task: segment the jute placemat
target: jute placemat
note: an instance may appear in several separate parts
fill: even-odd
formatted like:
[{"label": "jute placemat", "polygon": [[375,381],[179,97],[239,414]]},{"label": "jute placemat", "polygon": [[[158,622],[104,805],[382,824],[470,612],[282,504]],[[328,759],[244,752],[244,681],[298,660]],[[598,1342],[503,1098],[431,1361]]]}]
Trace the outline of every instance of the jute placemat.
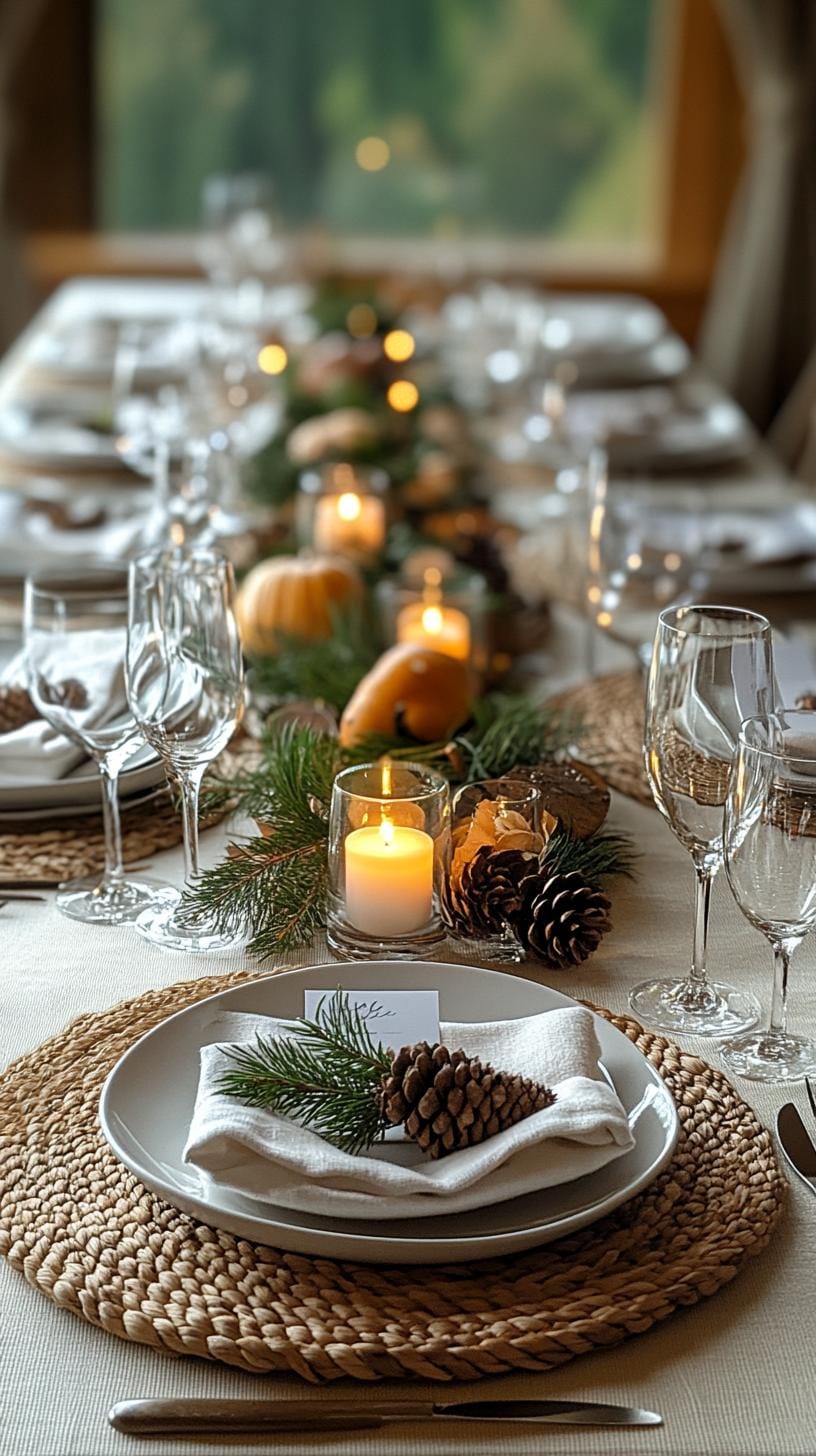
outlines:
[{"label": "jute placemat", "polygon": [[119,1163],[99,1132],[97,1110],[101,1083],[123,1050],[169,1014],[245,978],[239,973],[156,989],[101,1014],[83,1016],[57,1036],[11,1066],[0,1081],[0,1250],[28,1281],[60,1306],[119,1337],[170,1352],[202,1356],[254,1372],[286,1371],[316,1383],[340,1378],[468,1380],[518,1369],[548,1369],[594,1349],[613,1345],[713,1293],[736,1274],[745,1258],[763,1249],[781,1213],[785,1188],[768,1133],[721,1073],[627,1018],[601,1012],[638,1045],[662,1075],[678,1106],[682,1130],[675,1157],[653,1186],[611,1216],[570,1238],[513,1258],[428,1268],[370,1266],[283,1253],[199,1224],[153,1196]]},{"label": "jute placemat", "polygon": [[[101,872],[105,862],[104,830],[100,814],[60,819],[43,828],[0,829],[0,897],[4,884],[52,887],[63,881],[81,878]],[[124,864],[134,864],[162,850],[174,847],[182,841],[182,825],[180,812],[168,791],[131,808],[122,805],[121,821]],[[228,807],[202,816],[199,827],[206,828],[220,821],[228,811]]]},{"label": "jute placemat", "polygon": [[643,760],[644,706],[645,680],[639,672],[619,672],[588,680],[562,692],[550,700],[551,705],[580,714],[583,727],[580,744],[580,758],[599,770],[612,788],[642,803],[653,806],[653,799],[646,775]]}]

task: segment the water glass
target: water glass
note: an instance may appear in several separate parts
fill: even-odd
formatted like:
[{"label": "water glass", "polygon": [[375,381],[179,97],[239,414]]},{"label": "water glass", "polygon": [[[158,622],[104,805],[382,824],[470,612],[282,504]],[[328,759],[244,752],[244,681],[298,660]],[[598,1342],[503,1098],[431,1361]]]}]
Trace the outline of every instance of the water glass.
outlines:
[{"label": "water glass", "polygon": [[787,709],[775,715],[750,719],[742,725],[725,813],[724,848],[727,879],[743,915],[771,942],[774,958],[774,982],[769,1026],[728,1040],[721,1051],[729,1070],[752,1080],[783,1083],[816,1074],[816,1044],[812,1039],[792,1034],[787,1028],[787,993],[792,957],[806,935],[816,928],[816,712]]},{"label": "water glass", "polygon": [[[128,702],[148,742],[157,750],[181,793],[184,832],[186,889],[194,889],[199,872],[198,807],[201,781],[207,765],[226,747],[243,714],[243,668],[239,637],[233,609],[234,587],[231,564],[217,552],[200,549],[188,552],[170,552],[140,556],[131,563],[126,671]],[[178,895],[175,903],[146,912],[135,926],[146,938],[166,948],[214,952],[234,943],[234,936],[221,934],[201,917],[182,914]]]},{"label": "water glass", "polygon": [[44,721],[87,753],[98,767],[102,781],[105,842],[105,869],[101,878],[65,884],[55,902],[64,915],[86,922],[109,924],[131,920],[162,897],[167,888],[145,880],[124,877],[117,780],[123,766],[143,744],[126,700],[123,672],[127,630],[127,579],[124,569],[84,569],[82,573],[38,574],[26,580],[24,604],[24,644],[30,696]]},{"label": "water glass", "polygon": [[690,975],[644,981],[630,993],[630,1006],[648,1026],[668,1031],[706,1036],[732,1035],[757,1023],[760,1005],[748,991],[707,979],[706,952],[711,886],[723,858],[723,813],[740,726],[747,717],[770,713],[775,706],[771,630],[766,618],[734,607],[690,605],[670,608],[660,614],[652,656],[647,692],[645,743],[647,773],[657,807],[692,858],[696,877],[695,927]]}]

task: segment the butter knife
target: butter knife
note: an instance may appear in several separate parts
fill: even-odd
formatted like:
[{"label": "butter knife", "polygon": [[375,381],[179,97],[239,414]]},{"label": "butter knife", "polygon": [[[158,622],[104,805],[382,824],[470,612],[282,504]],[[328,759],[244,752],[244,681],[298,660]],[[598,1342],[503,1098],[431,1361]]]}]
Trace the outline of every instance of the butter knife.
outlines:
[{"label": "butter knife", "polygon": [[777,1134],[785,1159],[800,1179],[808,1185],[812,1192],[816,1192],[816,1146],[811,1138],[795,1105],[791,1103],[785,1103],[777,1115]]},{"label": "butter knife", "polygon": [[256,1432],[375,1429],[392,1422],[432,1419],[495,1420],[542,1424],[652,1426],[663,1424],[661,1416],[655,1412],[623,1406],[571,1400],[513,1400],[475,1401],[456,1404],[437,1404],[429,1402],[406,1402],[370,1405],[350,1400],[215,1400],[191,1399],[139,1399],[117,1403],[109,1412],[109,1421],[116,1430],[132,1435],[155,1436],[165,1435],[244,1434]]}]

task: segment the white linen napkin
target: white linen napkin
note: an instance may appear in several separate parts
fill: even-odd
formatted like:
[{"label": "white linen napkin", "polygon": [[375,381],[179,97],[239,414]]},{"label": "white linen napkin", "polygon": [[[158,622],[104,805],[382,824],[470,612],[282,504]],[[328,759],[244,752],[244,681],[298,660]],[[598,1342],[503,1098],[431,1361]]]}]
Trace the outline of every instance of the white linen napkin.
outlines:
[{"label": "white linen napkin", "polygon": [[[57,781],[65,777],[89,756],[85,750],[58,732],[43,719],[37,719],[16,730],[0,735],[0,788],[16,787],[29,782]],[[112,717],[125,705],[125,694],[123,668],[123,634],[101,630],[94,635],[99,639],[94,656],[93,679],[92,683],[85,668],[83,685],[87,688],[89,699],[88,724],[98,724]],[[24,653],[20,653],[7,665],[0,680],[8,684],[26,685],[27,675]],[[67,648],[64,658],[64,676],[71,678],[70,656]]]},{"label": "white linen napkin", "polygon": [[217,1080],[230,1064],[223,1045],[252,1042],[255,1033],[285,1035],[281,1022],[243,1013],[221,1014],[205,1030],[210,1043],[201,1048],[200,1081],[183,1159],[213,1181],[254,1198],[322,1215],[346,1218],[391,1219],[448,1214],[503,1201],[592,1173],[635,1146],[624,1106],[598,1066],[600,1052],[592,1014],[582,1007],[569,1007],[522,1019],[483,1023],[442,1023],[441,1040],[452,1049],[461,1048],[502,1070],[523,1073],[551,1086],[558,1096],[554,1104],[479,1145],[431,1162],[410,1142],[379,1144],[361,1156],[344,1153],[311,1131],[265,1109],[249,1107],[217,1091]]}]

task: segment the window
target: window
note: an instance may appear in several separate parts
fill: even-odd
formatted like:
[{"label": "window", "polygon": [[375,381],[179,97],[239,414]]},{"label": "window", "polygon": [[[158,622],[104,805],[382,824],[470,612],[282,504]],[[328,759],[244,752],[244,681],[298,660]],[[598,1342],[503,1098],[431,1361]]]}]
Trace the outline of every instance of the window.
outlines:
[{"label": "window", "polygon": [[661,231],[659,178],[664,167],[661,60],[671,0],[138,0],[97,0],[97,217],[102,228],[123,231],[193,228],[198,221],[202,180],[210,172],[256,170],[272,175],[282,209],[293,225],[326,227],[336,234],[444,239],[509,237],[530,242],[544,238],[572,256],[650,253]]}]

